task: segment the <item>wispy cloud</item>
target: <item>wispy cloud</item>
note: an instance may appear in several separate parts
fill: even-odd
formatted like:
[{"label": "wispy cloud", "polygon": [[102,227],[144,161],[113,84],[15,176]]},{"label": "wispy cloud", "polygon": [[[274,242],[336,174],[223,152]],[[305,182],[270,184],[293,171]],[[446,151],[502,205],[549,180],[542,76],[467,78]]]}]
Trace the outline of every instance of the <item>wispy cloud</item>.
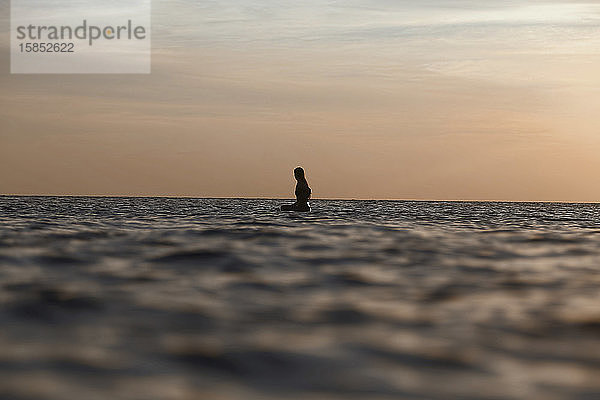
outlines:
[{"label": "wispy cloud", "polygon": [[[527,199],[521,187],[528,186],[528,193],[548,193],[542,184],[580,188],[558,193],[562,199],[593,199],[590,193],[600,198],[600,189],[589,189],[594,170],[600,168],[597,113],[600,57],[600,4],[593,2],[560,1],[388,0],[260,0],[154,0],[153,5],[153,72],[151,76],[0,76],[0,101],[2,170],[15,172],[0,191],[38,192],[52,186],[70,193],[89,187],[96,173],[106,183],[93,189],[97,193],[126,193],[140,174],[147,174],[135,193],[268,196],[285,194],[276,180],[261,180],[261,192],[254,181],[237,177],[238,171],[253,170],[256,175],[287,179],[289,163],[305,160],[321,183],[320,194],[334,197],[351,187],[358,197],[420,197],[448,198],[450,192],[469,198],[489,197]],[[568,163],[561,183],[543,173]],[[100,172],[83,173],[88,163]],[[474,183],[461,192],[466,179]],[[345,172],[333,177],[331,170]],[[77,180],[68,176],[77,170]],[[5,52],[0,63],[7,64]]]}]

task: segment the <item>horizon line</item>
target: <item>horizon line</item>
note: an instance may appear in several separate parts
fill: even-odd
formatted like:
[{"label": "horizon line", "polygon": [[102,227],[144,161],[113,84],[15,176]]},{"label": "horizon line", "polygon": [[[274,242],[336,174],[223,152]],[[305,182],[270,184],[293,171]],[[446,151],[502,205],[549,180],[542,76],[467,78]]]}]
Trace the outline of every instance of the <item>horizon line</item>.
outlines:
[{"label": "horizon line", "polygon": [[[104,198],[170,198],[207,199],[229,199],[262,200],[293,200],[293,197],[254,197],[232,196],[209,196],[205,197],[189,195],[134,195],[112,194],[8,194],[0,193],[0,197],[81,197]],[[525,200],[471,199],[433,199],[411,198],[353,198],[349,197],[329,198],[324,197],[322,198],[312,198],[311,200],[369,201],[402,201],[425,202],[494,202],[517,203],[559,203],[582,204],[599,204],[600,200],[596,201],[560,200]]]}]

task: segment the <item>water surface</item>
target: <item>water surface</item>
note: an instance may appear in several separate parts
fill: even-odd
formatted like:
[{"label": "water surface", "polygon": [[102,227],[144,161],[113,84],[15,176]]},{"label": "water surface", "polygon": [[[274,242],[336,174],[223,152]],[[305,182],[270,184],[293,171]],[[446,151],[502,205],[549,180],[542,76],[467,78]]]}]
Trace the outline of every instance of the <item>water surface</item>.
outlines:
[{"label": "water surface", "polygon": [[0,398],[7,399],[536,399],[600,399],[600,204],[465,202],[349,201],[313,200],[311,214],[278,212],[279,200],[159,198],[1,197],[0,204]]}]

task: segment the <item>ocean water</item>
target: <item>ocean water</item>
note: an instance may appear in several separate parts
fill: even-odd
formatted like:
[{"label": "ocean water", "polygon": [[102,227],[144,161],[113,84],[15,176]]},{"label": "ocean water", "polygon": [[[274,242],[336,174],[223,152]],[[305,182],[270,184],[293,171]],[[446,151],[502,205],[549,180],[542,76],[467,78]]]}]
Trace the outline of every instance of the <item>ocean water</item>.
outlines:
[{"label": "ocean water", "polygon": [[279,200],[160,198],[0,197],[0,399],[211,399],[600,399],[600,204],[466,202],[358,201],[313,200],[311,214],[278,212]]}]

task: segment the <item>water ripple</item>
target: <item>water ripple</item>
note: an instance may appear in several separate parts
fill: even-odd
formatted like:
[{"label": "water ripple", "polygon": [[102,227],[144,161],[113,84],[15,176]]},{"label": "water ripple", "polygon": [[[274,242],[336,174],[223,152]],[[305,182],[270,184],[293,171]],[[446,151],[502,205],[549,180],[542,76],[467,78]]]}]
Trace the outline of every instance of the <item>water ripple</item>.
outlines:
[{"label": "water ripple", "polygon": [[600,399],[600,337],[600,204],[372,201],[313,200],[311,214],[279,213],[277,200],[163,198],[1,197],[0,205],[0,398],[21,399],[109,398],[122,399],[154,398],[183,400],[199,398],[246,399],[401,399]]}]

